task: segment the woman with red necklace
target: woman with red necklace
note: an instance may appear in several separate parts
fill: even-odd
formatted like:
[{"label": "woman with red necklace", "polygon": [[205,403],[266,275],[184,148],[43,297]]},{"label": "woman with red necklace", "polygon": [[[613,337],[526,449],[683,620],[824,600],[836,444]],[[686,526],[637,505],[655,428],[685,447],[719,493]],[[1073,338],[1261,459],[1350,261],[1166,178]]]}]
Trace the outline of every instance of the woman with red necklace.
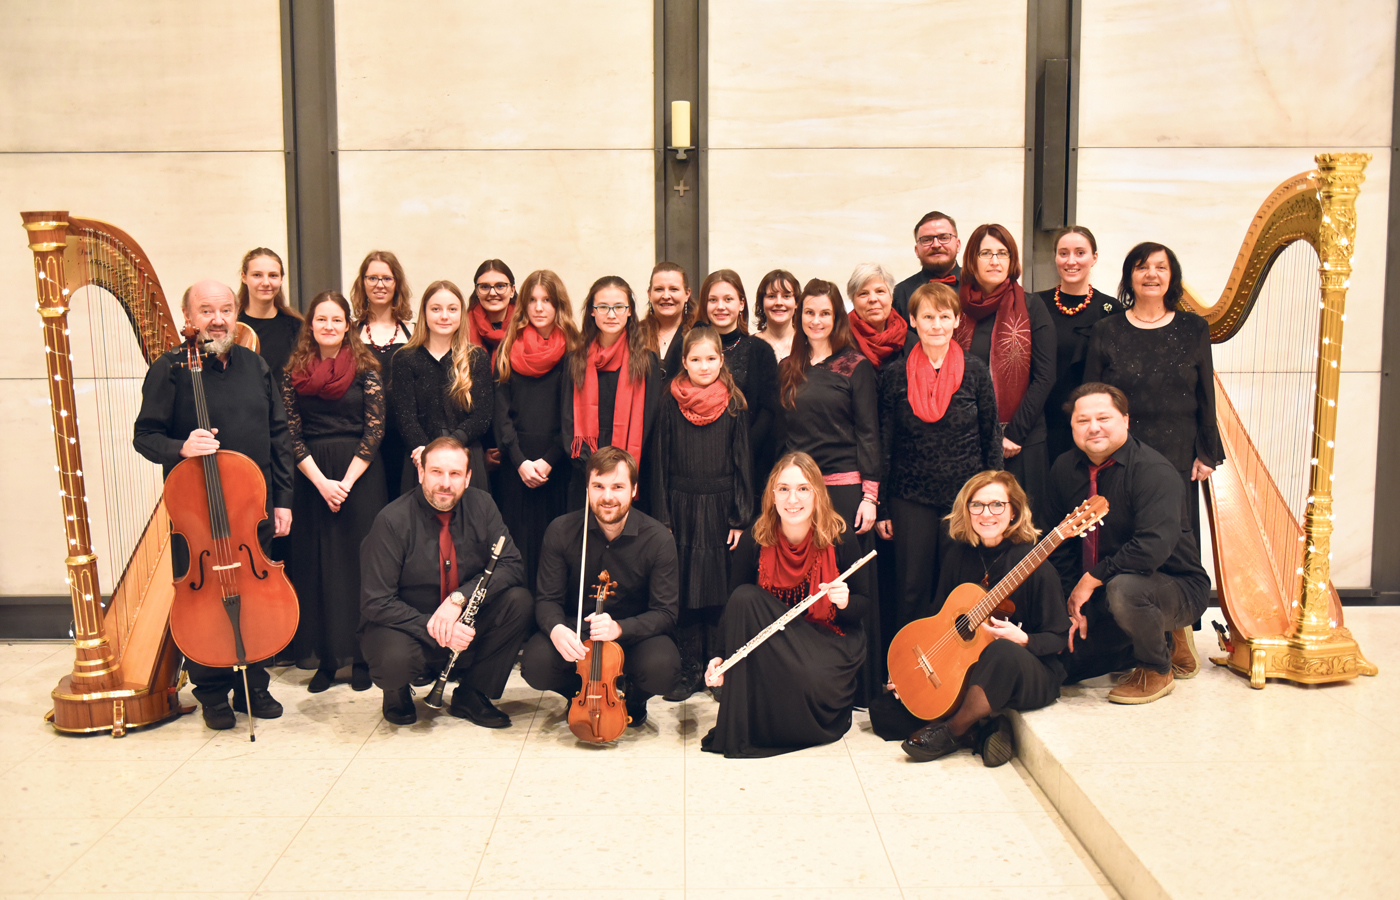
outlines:
[{"label": "woman with red necklace", "polygon": [[565,463],[565,443],[561,435],[562,411],[571,398],[567,354],[579,345],[579,332],[573,320],[571,303],[561,278],[549,269],[529,273],[521,287],[522,302],[516,304],[496,354],[494,428],[501,457],[498,490],[502,518],[522,555],[529,589],[534,592],[540,547],[548,524],[566,511],[570,469]]},{"label": "woman with red necklace", "polygon": [[[870,603],[868,567],[856,571],[845,583],[831,584],[829,593],[722,676],[715,672],[723,658],[712,657],[705,673],[706,684],[723,690],[716,725],[702,740],[701,749],[731,757],[765,757],[838,741],[850,728],[858,678],[867,654],[863,625]],[[740,539],[732,560],[729,597],[720,624],[723,653],[731,654],[795,605],[823,588],[859,559],[860,551],[853,535],[842,538],[847,523],[833,508],[819,467],[810,455],[798,452],[782,456],[768,479],[761,499],[762,511],[756,523]]]},{"label": "woman with red necklace", "polygon": [[361,692],[370,686],[370,674],[359,647],[360,545],[386,501],[384,470],[377,452],[384,433],[385,401],[378,361],[356,334],[350,304],[339,292],[327,291],[314,298],[288,363],[282,389],[297,468],[287,567],[300,603],[300,620],[294,642],[296,658],[319,660],[308,689],[314,694],[329,689],[340,666],[352,663],[352,688]]},{"label": "woman with red necklace", "polygon": [[412,293],[403,269],[396,256],[390,251],[373,250],[363,259],[350,291],[350,299],[354,313],[354,326],[362,342],[370,349],[380,364],[386,399],[385,434],[380,447],[380,456],[383,461],[388,500],[396,499],[407,485],[401,484],[409,449],[399,432],[392,402],[392,358],[411,338],[413,312],[410,304]]}]

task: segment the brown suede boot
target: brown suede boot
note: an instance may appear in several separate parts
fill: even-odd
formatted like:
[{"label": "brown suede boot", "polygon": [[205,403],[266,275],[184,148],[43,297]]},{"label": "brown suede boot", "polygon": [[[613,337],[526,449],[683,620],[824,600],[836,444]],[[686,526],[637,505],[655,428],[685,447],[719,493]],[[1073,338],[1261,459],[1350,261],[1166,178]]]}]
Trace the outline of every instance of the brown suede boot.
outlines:
[{"label": "brown suede boot", "polygon": [[1171,659],[1173,674],[1177,679],[1187,679],[1195,677],[1200,671],[1200,660],[1194,644],[1194,635],[1192,629],[1189,626],[1174,630],[1171,634],[1172,640],[1172,650]]},{"label": "brown suede boot", "polygon": [[1108,701],[1123,704],[1145,704],[1159,699],[1172,691],[1175,683],[1173,673],[1159,674],[1150,669],[1140,667],[1133,670],[1114,688],[1108,694]]}]

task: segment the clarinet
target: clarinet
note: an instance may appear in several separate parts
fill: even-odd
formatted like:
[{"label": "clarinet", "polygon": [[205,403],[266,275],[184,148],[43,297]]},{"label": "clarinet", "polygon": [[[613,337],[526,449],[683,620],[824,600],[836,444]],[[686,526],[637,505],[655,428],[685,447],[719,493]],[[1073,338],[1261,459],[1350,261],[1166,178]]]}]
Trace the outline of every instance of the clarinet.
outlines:
[{"label": "clarinet", "polygon": [[[500,536],[493,547],[492,554],[487,567],[481,575],[469,599],[463,606],[458,621],[469,626],[474,626],[475,617],[484,598],[497,561],[504,548],[505,536]],[[446,665],[437,679],[424,701],[425,705],[434,709],[441,709],[443,705],[442,699],[450,672],[460,655],[460,651],[453,651]],[[461,597],[460,592],[454,592],[455,596]]]}]

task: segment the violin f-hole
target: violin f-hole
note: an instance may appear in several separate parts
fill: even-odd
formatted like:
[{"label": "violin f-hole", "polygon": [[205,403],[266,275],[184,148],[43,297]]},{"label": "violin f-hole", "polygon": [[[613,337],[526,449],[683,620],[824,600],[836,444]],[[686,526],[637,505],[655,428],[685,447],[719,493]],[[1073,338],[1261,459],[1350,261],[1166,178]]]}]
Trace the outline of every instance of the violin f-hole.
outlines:
[{"label": "violin f-hole", "polygon": [[197,591],[203,588],[205,579],[204,558],[209,555],[209,550],[204,550],[199,555],[197,559],[199,578],[197,583],[191,585],[191,590]]},{"label": "violin f-hole", "polygon": [[240,545],[240,549],[247,554],[249,562],[249,571],[252,572],[255,578],[262,580],[266,578],[269,571],[265,569],[259,572],[256,566],[251,549],[246,543]]}]

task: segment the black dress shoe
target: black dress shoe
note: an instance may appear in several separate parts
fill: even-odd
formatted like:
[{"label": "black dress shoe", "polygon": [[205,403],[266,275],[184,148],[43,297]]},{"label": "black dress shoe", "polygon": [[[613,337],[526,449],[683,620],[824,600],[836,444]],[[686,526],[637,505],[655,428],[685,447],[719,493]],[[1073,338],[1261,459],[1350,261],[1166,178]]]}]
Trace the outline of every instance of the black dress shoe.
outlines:
[{"label": "black dress shoe", "polygon": [[963,744],[953,735],[946,724],[936,721],[918,730],[900,745],[904,752],[917,762],[925,762],[937,759],[957,751]]},{"label": "black dress shoe", "polygon": [[308,692],[313,693],[320,693],[326,691],[335,681],[335,674],[334,670],[318,669],[310,681],[308,688]]},{"label": "black dress shoe", "polygon": [[[284,710],[282,705],[264,688],[250,688],[252,715],[259,719],[273,719],[281,717]],[[248,705],[240,690],[235,689],[232,701],[232,708],[238,712],[249,713]]]},{"label": "black dress shoe", "polygon": [[398,689],[386,689],[383,693],[383,715],[385,720],[393,724],[406,726],[414,724],[417,720],[417,715],[411,690],[407,685]]},{"label": "black dress shoe", "polygon": [[1002,714],[991,719],[978,733],[977,749],[986,767],[998,767],[1007,763],[1014,757],[1015,753],[1012,728],[1008,718]]},{"label": "black dress shoe", "polygon": [[624,699],[626,708],[629,718],[628,728],[641,728],[646,722],[648,717],[647,710],[647,701],[650,697],[638,698],[630,695]]},{"label": "black dress shoe", "polygon": [[359,692],[367,690],[372,686],[372,681],[367,664],[357,663],[352,667],[351,684],[352,690]]},{"label": "black dress shoe", "polygon": [[214,730],[226,730],[234,728],[236,723],[233,711],[227,701],[223,701],[216,704],[203,704],[201,710],[204,721],[207,727]]},{"label": "black dress shoe", "polygon": [[506,728],[512,724],[509,716],[494,706],[489,699],[481,692],[460,684],[454,691],[448,711],[453,716],[466,719],[482,727],[491,728]]}]

